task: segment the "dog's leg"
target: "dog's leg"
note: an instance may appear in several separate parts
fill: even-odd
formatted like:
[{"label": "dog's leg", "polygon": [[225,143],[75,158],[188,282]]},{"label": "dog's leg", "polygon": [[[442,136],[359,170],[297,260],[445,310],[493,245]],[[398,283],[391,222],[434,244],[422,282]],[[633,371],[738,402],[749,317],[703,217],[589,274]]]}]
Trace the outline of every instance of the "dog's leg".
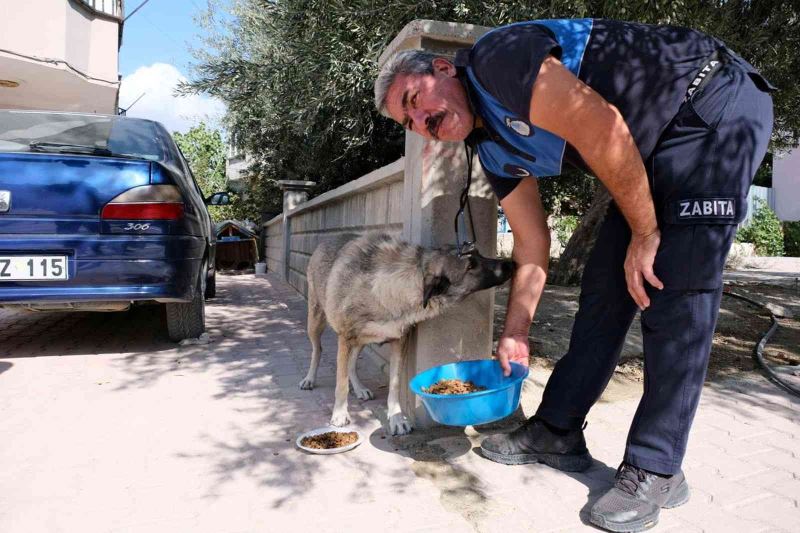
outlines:
[{"label": "dog's leg", "polygon": [[331,421],[331,425],[338,426],[344,426],[350,423],[348,411],[348,395],[349,389],[348,376],[349,368],[348,364],[350,358],[356,357],[360,350],[360,346],[352,346],[339,334],[338,344],[335,397]]},{"label": "dog's leg", "polygon": [[311,390],[314,386],[318,367],[321,355],[321,336],[325,328],[326,322],[324,312],[319,305],[309,285],[309,297],[308,310],[307,331],[312,346],[311,363],[306,377],[301,381],[299,385],[301,389]]},{"label": "dog's leg", "polygon": [[388,409],[389,430],[392,435],[403,435],[412,431],[413,426],[404,415],[400,406],[399,400],[400,380],[400,372],[403,359],[405,344],[405,337],[390,343],[391,353],[390,358],[389,389],[387,405]]},{"label": "dog's leg", "polygon": [[356,397],[362,400],[367,400],[375,398],[372,391],[364,386],[357,376],[356,367],[359,353],[357,353],[349,359],[349,364],[348,373],[351,385],[352,385],[353,391]]}]

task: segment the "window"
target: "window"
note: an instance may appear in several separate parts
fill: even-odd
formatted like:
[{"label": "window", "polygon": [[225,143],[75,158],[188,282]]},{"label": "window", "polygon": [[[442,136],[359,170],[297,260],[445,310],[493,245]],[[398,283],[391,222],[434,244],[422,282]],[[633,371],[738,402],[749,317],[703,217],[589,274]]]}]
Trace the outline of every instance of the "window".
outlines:
[{"label": "window", "polygon": [[85,5],[98,12],[104,13],[121,19],[123,13],[121,0],[79,0]]},{"label": "window", "polygon": [[32,112],[26,111],[0,111],[0,152],[8,152],[31,151],[31,143],[46,143],[108,150],[113,155],[127,156],[157,161],[164,160],[164,150],[156,129],[156,124],[148,120],[124,117],[67,113]]}]

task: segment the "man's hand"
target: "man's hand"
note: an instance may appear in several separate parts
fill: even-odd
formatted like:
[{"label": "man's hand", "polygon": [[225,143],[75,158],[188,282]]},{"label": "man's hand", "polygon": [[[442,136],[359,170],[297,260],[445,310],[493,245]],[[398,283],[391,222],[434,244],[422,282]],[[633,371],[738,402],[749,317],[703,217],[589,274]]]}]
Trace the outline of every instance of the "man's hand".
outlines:
[{"label": "man's hand", "polygon": [[654,260],[660,243],[660,232],[657,228],[654,232],[644,236],[633,233],[627,252],[624,268],[628,291],[638,307],[643,311],[651,304],[643,284],[643,278],[651,285],[659,289],[663,289],[664,285],[655,275],[653,269]]},{"label": "man's hand", "polygon": [[527,335],[503,335],[498,342],[497,353],[497,358],[501,365],[504,376],[509,376],[511,372],[510,362],[515,362],[523,365],[527,367],[529,364],[529,344]]}]

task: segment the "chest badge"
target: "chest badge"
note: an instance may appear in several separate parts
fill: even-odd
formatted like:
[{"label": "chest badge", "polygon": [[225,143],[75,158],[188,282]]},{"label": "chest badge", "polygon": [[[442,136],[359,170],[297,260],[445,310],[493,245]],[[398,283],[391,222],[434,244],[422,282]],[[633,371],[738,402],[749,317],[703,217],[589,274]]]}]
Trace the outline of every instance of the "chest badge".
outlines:
[{"label": "chest badge", "polygon": [[518,134],[526,137],[531,136],[532,132],[530,125],[523,121],[509,117],[505,117],[505,122],[506,126],[513,130]]},{"label": "chest badge", "polygon": [[532,176],[531,172],[525,168],[517,165],[510,164],[506,164],[503,168],[505,172],[511,175],[519,178],[523,178]]},{"label": "chest badge", "polygon": [[0,190],[0,212],[5,212],[9,211],[11,199],[11,192],[4,190]]}]

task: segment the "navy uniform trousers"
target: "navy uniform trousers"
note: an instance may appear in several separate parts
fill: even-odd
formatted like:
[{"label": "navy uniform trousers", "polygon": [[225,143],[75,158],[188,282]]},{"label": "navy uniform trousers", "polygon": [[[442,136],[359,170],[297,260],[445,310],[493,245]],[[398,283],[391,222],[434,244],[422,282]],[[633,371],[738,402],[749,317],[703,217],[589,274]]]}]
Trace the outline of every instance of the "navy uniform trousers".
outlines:
[{"label": "navy uniform trousers", "polygon": [[[770,84],[742,59],[727,50],[713,76],[685,102],[662,135],[652,156],[645,161],[662,238],[653,269],[666,287],[661,291],[647,286],[651,304],[641,315],[644,359],[644,391],[629,432],[624,460],[638,467],[661,474],[679,473],[690,429],[705,378],[722,292],[722,270],[739,222],[746,214],[746,193],[765,154],[772,129],[773,116]],[[604,390],[616,366],[626,334],[638,309],[627,291],[623,266],[630,237],[629,226],[612,202],[583,275],[579,306],[567,354],[557,363],[548,383],[537,415],[556,427],[580,429],[588,412]]]}]

